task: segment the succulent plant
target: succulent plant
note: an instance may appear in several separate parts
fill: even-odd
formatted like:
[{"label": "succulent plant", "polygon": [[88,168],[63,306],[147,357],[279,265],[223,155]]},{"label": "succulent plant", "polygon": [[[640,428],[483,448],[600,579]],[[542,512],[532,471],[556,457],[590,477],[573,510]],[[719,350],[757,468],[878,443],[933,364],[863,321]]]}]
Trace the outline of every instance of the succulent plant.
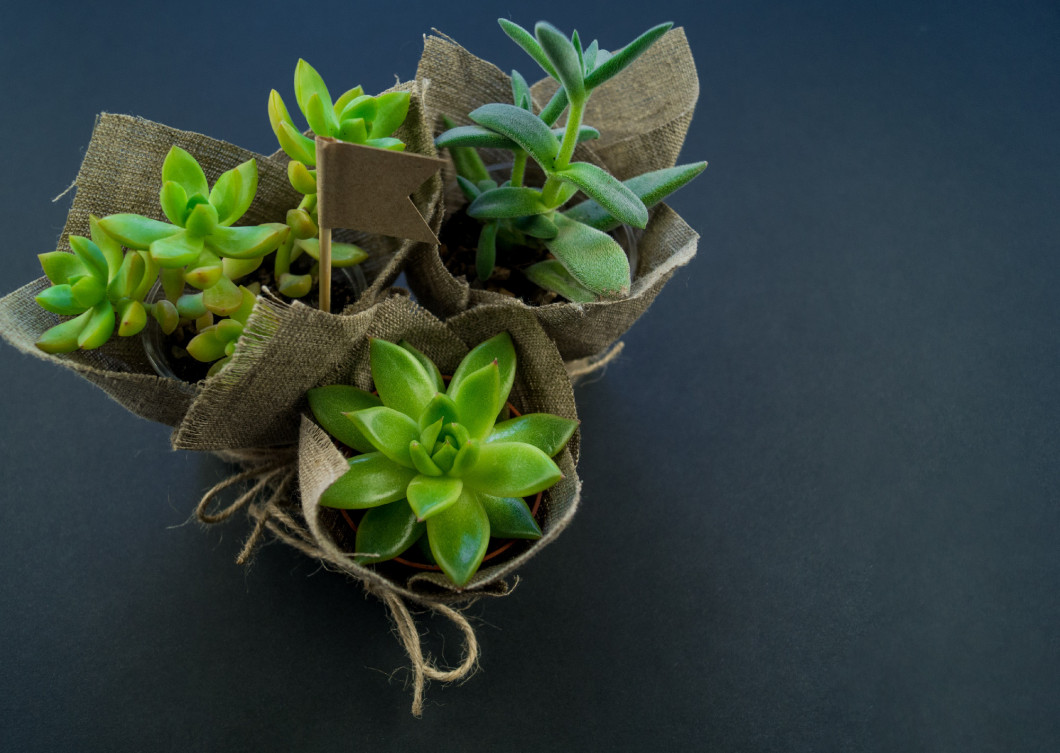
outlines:
[{"label": "succulent plant", "polygon": [[[37,296],[38,304],[56,314],[77,316],[46,331],[36,343],[41,349],[52,353],[101,347],[116,330],[123,337],[142,331],[149,313],[157,319],[167,335],[183,324],[199,332],[188,344],[188,352],[198,360],[209,362],[227,358],[253,305],[255,290],[232,281],[256,268],[264,256],[276,248],[291,231],[279,222],[255,226],[234,226],[250,206],[256,193],[258,176],[255,160],[250,160],[222,174],[211,188],[200,165],[188,152],[174,145],[163,162],[160,204],[169,223],[129,213],[90,219],[91,240],[71,235],[72,254],[53,252],[39,256],[45,272],[54,285]],[[155,302],[145,300],[158,279],[166,297]],[[212,374],[227,361],[221,360],[211,370]],[[216,347],[221,332],[225,336],[224,344]],[[216,324],[214,317],[233,317]],[[200,291],[187,294],[186,285]]]},{"label": "succulent plant", "polygon": [[[410,96],[408,92],[394,92],[373,96],[365,95],[360,85],[346,92],[334,103],[322,78],[316,70],[301,58],[296,65],[294,87],[297,104],[314,134],[372,147],[401,151],[405,150],[405,143],[391,135],[407,117]],[[292,233],[277,252],[275,274],[280,292],[291,297],[299,297],[309,292],[312,282],[312,272],[299,275],[290,273],[290,263],[304,252],[319,261],[318,231],[316,205],[316,141],[306,136],[296,127],[280,94],[273,89],[269,97],[268,108],[270,123],[282,149],[291,159],[288,165],[288,175],[292,186],[304,196],[298,206],[288,212],[287,223]],[[352,266],[366,260],[367,254],[354,244],[334,242],[332,246],[332,267]]]},{"label": "succulent plant", "polygon": [[[468,115],[475,125],[450,127],[435,140],[438,147],[451,149],[460,187],[470,203],[466,213],[484,223],[477,243],[476,268],[479,279],[486,280],[494,268],[498,247],[525,246],[544,249],[553,256],[522,271],[533,282],[578,303],[626,296],[631,283],[630,267],[624,249],[606,232],[623,223],[643,229],[648,221],[648,209],[703,171],[707,163],[695,163],[647,173],[623,182],[592,163],[571,161],[576,144],[600,135],[581,121],[592,90],[626,68],[673,25],[668,23],[653,27],[613,54],[600,48],[595,40],[584,49],[577,31],[569,38],[547,22],[536,23],[534,34],[506,19],[498,19],[503,30],[561,85],[546,106],[535,116],[528,84],[516,70],[511,73],[514,104],[494,103],[483,105]],[[490,148],[512,151],[513,165],[510,180],[499,186],[490,177],[474,148]],[[543,187],[524,186],[526,159],[532,158],[547,176]],[[568,210],[561,208],[580,191],[590,198]],[[568,113],[563,129],[552,129],[564,111]]]},{"label": "succulent plant", "polygon": [[359,453],[349,459],[349,470],[322,493],[320,504],[328,507],[367,510],[357,529],[355,559],[366,564],[393,559],[425,536],[433,559],[456,585],[464,586],[479,568],[491,537],[535,539],[542,534],[523,498],[548,488],[562,478],[558,466],[550,459],[561,451],[577,427],[577,422],[549,414],[531,413],[498,422],[514,380],[517,361],[511,337],[503,332],[470,350],[446,385],[436,365],[407,342],[370,341],[371,371],[377,395],[346,384],[321,387],[308,392],[309,405],[318,422],[335,438]]}]

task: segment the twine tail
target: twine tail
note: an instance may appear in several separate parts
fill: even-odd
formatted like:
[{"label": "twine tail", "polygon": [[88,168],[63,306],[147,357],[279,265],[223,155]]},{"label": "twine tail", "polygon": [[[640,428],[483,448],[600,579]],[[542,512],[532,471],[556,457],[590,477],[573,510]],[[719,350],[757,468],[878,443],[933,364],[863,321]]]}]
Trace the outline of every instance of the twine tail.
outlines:
[{"label": "twine tail", "polygon": [[479,647],[471,624],[459,611],[441,604],[432,604],[429,608],[452,621],[463,632],[465,649],[462,664],[450,669],[440,669],[424,656],[419,632],[416,627],[415,620],[400,596],[389,589],[371,589],[386,603],[411,663],[413,672],[413,700],[411,710],[413,715],[418,718],[422,716],[425,683],[428,679],[450,682],[465,679],[474,673],[478,661]]},{"label": "twine tail", "polygon": [[572,382],[576,383],[584,377],[601,372],[623,352],[625,346],[623,341],[619,341],[609,349],[593,356],[565,362],[564,365]]}]

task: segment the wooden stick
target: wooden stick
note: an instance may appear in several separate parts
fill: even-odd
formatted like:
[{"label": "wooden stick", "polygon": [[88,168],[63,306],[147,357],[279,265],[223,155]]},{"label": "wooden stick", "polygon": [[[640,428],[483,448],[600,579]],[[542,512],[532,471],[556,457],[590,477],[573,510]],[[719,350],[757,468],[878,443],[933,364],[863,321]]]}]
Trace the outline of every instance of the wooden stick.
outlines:
[{"label": "wooden stick", "polygon": [[321,226],[319,240],[319,309],[330,314],[331,282],[331,229]]}]

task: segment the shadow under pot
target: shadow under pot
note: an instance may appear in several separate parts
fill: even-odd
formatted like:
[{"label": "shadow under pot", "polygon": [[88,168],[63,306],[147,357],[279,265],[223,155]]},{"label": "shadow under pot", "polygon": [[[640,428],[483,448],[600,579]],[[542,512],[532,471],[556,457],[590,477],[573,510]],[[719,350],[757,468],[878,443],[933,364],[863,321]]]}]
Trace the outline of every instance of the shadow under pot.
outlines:
[{"label": "shadow under pot", "polygon": [[[202,308],[201,299],[194,298],[203,292],[187,286],[176,305],[178,322],[175,328],[166,335],[158,315],[150,317],[141,339],[147,359],[158,376],[194,383],[204,380],[222,370],[237,349],[244,325],[256,302],[256,292],[272,283],[272,276],[262,269],[256,277],[252,274],[239,281],[239,285],[250,288],[253,299],[247,298],[244,307],[228,317],[219,317]],[[366,279],[360,266],[333,268],[332,308],[337,311],[357,301],[368,287]],[[156,284],[147,297],[155,304],[166,299],[160,282]],[[319,304],[316,294],[298,299],[313,308]]]}]

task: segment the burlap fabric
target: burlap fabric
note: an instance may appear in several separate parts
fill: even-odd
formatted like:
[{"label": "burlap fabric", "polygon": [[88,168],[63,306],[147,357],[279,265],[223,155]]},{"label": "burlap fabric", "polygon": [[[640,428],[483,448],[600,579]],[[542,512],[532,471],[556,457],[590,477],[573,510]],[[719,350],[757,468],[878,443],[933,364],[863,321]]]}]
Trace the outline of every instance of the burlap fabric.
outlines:
[{"label": "burlap fabric", "polygon": [[[618,340],[647,309],[674,272],[694,257],[699,236],[677,214],[662,204],[652,212],[647,228],[639,242],[630,295],[624,300],[578,304],[563,302],[532,308],[511,297],[471,287],[464,278],[454,278],[445,267],[435,247],[420,247],[411,255],[405,272],[411,288],[426,307],[445,317],[485,304],[530,308],[566,360],[594,358]],[[601,139],[579,145],[574,158],[603,166],[620,179],[676,164],[698,97],[698,78],[683,29],[669,31],[626,70],[594,91],[583,121],[601,131]],[[485,103],[511,101],[510,78],[491,63],[481,60],[448,38],[428,36],[417,73],[428,121],[436,134],[443,132],[443,114],[462,124],[470,123],[466,114]],[[464,202],[455,186],[455,174],[451,162],[443,171],[446,183],[446,201],[451,211]],[[536,107],[543,106],[556,88],[555,82],[546,78],[532,87]],[[482,150],[486,164],[510,159],[510,152]]]},{"label": "burlap fabric", "polygon": [[[297,440],[298,413],[306,385],[299,363],[327,350],[322,341],[336,335],[347,340],[363,332],[371,310],[398,276],[415,242],[343,231],[334,237],[359,243],[371,256],[363,265],[370,287],[340,315],[322,314],[300,303],[287,304],[267,294],[260,297],[230,364],[220,375],[194,385],[156,375],[145,355],[141,337],[121,338],[116,336],[100,349],[48,356],[33,345],[39,336],[61,319],[39,307],[32,298],[51,283],[43,277],[0,299],[0,334],[19,350],[75,371],[137,415],[176,427],[173,437],[175,448],[212,450],[258,447]],[[301,200],[286,178],[287,157],[257,155],[230,144],[135,117],[105,113],[99,117],[75,183],[77,192],[57,249],[69,252],[68,235],[89,235],[89,216],[129,212],[164,220],[158,200],[162,162],[173,144],[186,149],[199,161],[210,181],[245,160],[256,158],[260,183],[254,203],[240,224],[284,221],[287,211]],[[409,117],[396,135],[406,142],[408,150],[434,156],[433,140],[425,120],[418,85],[413,81],[393,88],[411,91]],[[414,203],[435,230],[441,222],[441,179],[435,175],[413,195]],[[342,357],[342,348],[326,362]]]}]

